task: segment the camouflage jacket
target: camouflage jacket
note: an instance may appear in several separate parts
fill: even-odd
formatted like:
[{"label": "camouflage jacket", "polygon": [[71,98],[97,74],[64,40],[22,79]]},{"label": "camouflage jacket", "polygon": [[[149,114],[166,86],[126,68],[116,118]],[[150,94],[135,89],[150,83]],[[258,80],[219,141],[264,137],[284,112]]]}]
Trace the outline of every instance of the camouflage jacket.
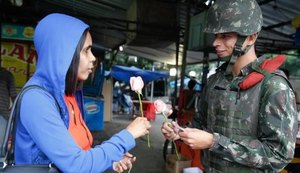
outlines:
[{"label": "camouflage jacket", "polygon": [[259,59],[243,68],[240,75],[234,78],[230,75],[225,75],[223,70],[218,70],[216,74],[209,78],[208,84],[206,88],[204,96],[201,102],[199,111],[192,121],[192,126],[203,129],[214,134],[215,145],[211,148],[203,151],[203,160],[205,167],[205,171],[210,173],[214,172],[219,173],[228,172],[232,173],[265,172],[281,172],[279,171],[293,159],[297,129],[297,124],[295,95],[287,79],[286,80],[282,71],[278,71],[268,79],[266,78],[252,87],[245,90],[241,90],[235,84],[241,82],[247,75],[253,71],[252,68],[253,63],[261,63]]}]

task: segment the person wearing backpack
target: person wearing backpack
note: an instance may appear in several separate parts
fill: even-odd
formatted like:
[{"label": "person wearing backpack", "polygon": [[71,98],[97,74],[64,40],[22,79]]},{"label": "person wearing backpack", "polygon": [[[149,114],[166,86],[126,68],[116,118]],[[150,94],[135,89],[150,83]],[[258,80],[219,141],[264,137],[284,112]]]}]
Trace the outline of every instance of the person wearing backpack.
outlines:
[{"label": "person wearing backpack", "polygon": [[84,119],[82,85],[83,81],[87,79],[94,66],[95,58],[91,51],[92,45],[92,38],[89,30],[89,26],[79,19],[64,14],[56,13],[48,15],[41,20],[35,28],[34,39],[34,43],[38,58],[35,72],[24,87],[33,86],[38,86],[44,89],[31,89],[25,92],[22,97],[18,122],[17,122],[14,152],[15,160],[15,165],[32,164],[48,164],[53,163],[61,172],[86,173],[98,173],[110,169],[119,172],[123,172],[131,167],[136,158],[132,156],[129,152],[136,144],[135,139],[149,133],[150,123],[144,118],[140,117],[134,120],[124,129],[114,135],[109,139],[100,144],[93,145],[93,137],[83,120]]}]

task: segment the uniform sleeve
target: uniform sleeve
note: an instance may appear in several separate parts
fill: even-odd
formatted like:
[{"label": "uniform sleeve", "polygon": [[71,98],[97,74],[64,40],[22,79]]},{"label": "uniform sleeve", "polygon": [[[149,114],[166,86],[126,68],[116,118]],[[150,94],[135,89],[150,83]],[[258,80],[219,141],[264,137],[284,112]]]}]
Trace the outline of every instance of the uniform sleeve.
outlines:
[{"label": "uniform sleeve", "polygon": [[263,88],[260,104],[258,119],[258,136],[256,140],[244,140],[239,143],[217,133],[214,134],[215,145],[209,150],[211,150],[224,155],[243,165],[246,165],[250,167],[272,170],[277,173],[286,166],[290,162],[293,157],[294,153],[297,130],[297,116],[295,97],[294,93],[285,79],[280,76],[274,76],[264,84],[267,84]]}]

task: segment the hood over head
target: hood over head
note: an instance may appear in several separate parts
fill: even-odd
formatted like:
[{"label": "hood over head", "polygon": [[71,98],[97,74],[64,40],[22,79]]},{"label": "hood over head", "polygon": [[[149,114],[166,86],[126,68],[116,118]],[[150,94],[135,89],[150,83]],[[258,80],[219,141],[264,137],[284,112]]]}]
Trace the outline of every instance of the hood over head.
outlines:
[{"label": "hood over head", "polygon": [[38,24],[35,29],[34,38],[34,42],[35,48],[37,52],[38,58],[37,62],[36,71],[32,78],[34,84],[38,84],[45,88],[51,93],[56,96],[59,95],[64,94],[65,86],[65,81],[66,75],[70,65],[77,46],[80,39],[84,31],[90,27],[80,20],[76,18],[64,14],[54,13],[48,15],[41,20]]}]

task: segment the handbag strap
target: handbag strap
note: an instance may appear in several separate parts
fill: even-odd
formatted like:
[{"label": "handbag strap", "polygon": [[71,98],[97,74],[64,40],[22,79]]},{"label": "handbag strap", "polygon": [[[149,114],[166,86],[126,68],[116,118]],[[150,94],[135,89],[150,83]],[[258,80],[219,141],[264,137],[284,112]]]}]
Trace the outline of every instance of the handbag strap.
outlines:
[{"label": "handbag strap", "polygon": [[[13,151],[16,135],[16,127],[20,117],[20,110],[21,102],[22,98],[25,93],[26,92],[31,89],[40,89],[46,92],[50,95],[52,96],[55,101],[56,106],[58,109],[60,113],[61,111],[61,110],[55,98],[56,97],[53,97],[51,93],[44,88],[40,86],[36,85],[31,85],[24,87],[19,93],[16,98],[12,108],[11,111],[8,123],[6,129],[5,135],[3,143],[1,147],[0,167],[4,167],[8,164],[6,163],[8,160],[12,160],[10,161],[14,162]],[[8,149],[8,144],[11,139],[11,146],[9,152]],[[11,157],[12,157],[12,159],[8,158]],[[48,167],[51,167],[51,163],[50,166]]]}]

